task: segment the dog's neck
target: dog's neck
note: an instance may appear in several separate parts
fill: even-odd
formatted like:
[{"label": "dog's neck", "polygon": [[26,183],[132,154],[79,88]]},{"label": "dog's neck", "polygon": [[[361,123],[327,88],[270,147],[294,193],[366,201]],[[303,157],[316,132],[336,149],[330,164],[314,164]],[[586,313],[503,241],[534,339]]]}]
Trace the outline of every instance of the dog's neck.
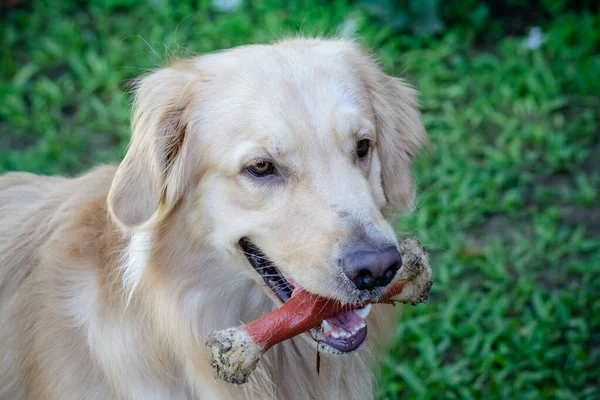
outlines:
[{"label": "dog's neck", "polygon": [[208,240],[199,240],[186,229],[186,222],[182,215],[172,215],[173,221],[151,221],[146,225],[123,234],[122,256],[117,267],[121,282],[123,311],[129,316],[151,322],[153,335],[147,339],[152,343],[169,343],[167,351],[175,365],[168,369],[170,374],[179,375],[178,382],[187,382],[182,389],[201,398],[211,398],[205,391],[212,386],[222,399],[223,393],[229,393],[231,399],[296,398],[300,399],[319,398],[369,398],[373,395],[369,365],[370,350],[367,348],[346,357],[322,355],[321,375],[316,372],[316,349],[306,338],[298,337],[276,346],[266,354],[246,385],[236,386],[206,378],[212,376],[208,353],[204,345],[207,334],[213,330],[235,326],[249,322],[275,309],[275,304],[260,286],[243,256],[224,252],[211,246]]}]

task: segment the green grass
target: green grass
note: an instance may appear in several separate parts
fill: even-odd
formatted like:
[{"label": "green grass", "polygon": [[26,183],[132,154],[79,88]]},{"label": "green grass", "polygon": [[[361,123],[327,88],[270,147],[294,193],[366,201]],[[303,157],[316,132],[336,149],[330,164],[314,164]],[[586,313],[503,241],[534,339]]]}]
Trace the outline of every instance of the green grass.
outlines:
[{"label": "green grass", "polygon": [[462,29],[449,29],[433,39],[396,34],[345,0],[337,0],[328,5],[319,1],[250,1],[238,13],[218,13],[205,0],[173,6],[162,0],[135,5],[135,1],[99,1],[96,6],[57,0],[50,6],[34,0],[27,10],[13,10],[1,20],[0,119],[0,171],[23,170],[48,174],[74,174],[98,163],[120,159],[127,144],[130,100],[125,90],[127,81],[149,68],[164,64],[172,55],[183,56],[246,43],[270,41],[288,33],[331,34],[347,19],[355,20],[364,45],[378,49],[385,67],[410,79],[421,90],[425,121],[433,144],[415,166],[421,194],[416,212],[397,223],[399,233],[416,233],[431,249],[437,278],[429,303],[408,310],[397,331],[397,344],[385,361],[379,397],[383,399],[408,398],[455,399],[505,398],[516,399],[600,399],[600,183],[600,16],[586,13],[556,15],[545,28],[545,42],[539,50],[526,50],[520,37],[506,37],[498,41],[476,41]]}]

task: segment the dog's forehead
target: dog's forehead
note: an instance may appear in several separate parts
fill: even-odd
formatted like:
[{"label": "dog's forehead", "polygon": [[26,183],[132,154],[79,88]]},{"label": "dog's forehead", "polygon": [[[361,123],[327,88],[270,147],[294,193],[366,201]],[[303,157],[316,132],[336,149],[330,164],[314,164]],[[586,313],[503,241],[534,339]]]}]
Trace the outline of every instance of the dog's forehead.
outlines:
[{"label": "dog's forehead", "polygon": [[349,55],[342,52],[328,54],[327,49],[278,46],[252,46],[212,55],[202,60],[198,67],[211,70],[212,91],[219,98],[210,109],[217,114],[214,119],[225,122],[231,132],[238,138],[260,140],[267,143],[273,152],[284,153],[291,147],[308,147],[325,143],[331,145],[331,141],[339,141],[357,134],[362,127],[370,122],[372,114],[364,85],[349,59]]}]

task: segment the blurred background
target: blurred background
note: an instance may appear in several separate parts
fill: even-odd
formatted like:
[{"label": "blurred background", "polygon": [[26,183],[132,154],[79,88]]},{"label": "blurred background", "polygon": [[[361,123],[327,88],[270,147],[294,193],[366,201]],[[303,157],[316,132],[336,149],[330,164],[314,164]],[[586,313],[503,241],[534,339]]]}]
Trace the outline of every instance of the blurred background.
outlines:
[{"label": "blurred background", "polygon": [[98,163],[116,161],[123,155],[129,138],[130,98],[126,84],[149,68],[165,65],[171,59],[249,43],[261,43],[296,34],[354,37],[365,46],[375,49],[385,70],[408,80],[420,90],[425,122],[433,143],[416,163],[415,175],[421,192],[416,211],[396,222],[399,234],[417,234],[432,252],[437,279],[429,303],[408,309],[397,330],[397,342],[384,363],[378,395],[379,399],[600,399],[600,97],[600,1],[527,0],[336,0],[332,2],[313,0],[118,0],[68,1],[0,0],[0,171],[23,170],[37,173],[74,175]]}]

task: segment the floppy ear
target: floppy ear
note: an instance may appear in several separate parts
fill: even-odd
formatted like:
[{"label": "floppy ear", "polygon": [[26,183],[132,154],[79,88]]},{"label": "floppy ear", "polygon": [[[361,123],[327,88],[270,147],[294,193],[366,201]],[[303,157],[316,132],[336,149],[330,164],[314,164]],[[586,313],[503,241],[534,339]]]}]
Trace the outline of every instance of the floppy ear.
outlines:
[{"label": "floppy ear", "polygon": [[415,190],[410,167],[411,161],[416,154],[427,141],[427,134],[422,122],[418,104],[416,90],[400,79],[391,77],[382,72],[378,67],[371,63],[370,68],[367,68],[367,88],[370,94],[373,109],[375,114],[377,129],[377,147],[381,165],[384,193],[389,204],[396,207],[411,207],[414,200]]},{"label": "floppy ear", "polygon": [[192,81],[196,75],[191,72],[179,70],[175,68],[165,68],[152,73],[137,81],[132,121],[132,137],[128,150],[115,175],[108,196],[108,207],[113,217],[124,227],[133,228],[146,222],[160,209],[161,213],[170,210],[190,184],[194,174],[194,166],[191,162],[191,149],[194,138],[188,132],[194,96]]}]

